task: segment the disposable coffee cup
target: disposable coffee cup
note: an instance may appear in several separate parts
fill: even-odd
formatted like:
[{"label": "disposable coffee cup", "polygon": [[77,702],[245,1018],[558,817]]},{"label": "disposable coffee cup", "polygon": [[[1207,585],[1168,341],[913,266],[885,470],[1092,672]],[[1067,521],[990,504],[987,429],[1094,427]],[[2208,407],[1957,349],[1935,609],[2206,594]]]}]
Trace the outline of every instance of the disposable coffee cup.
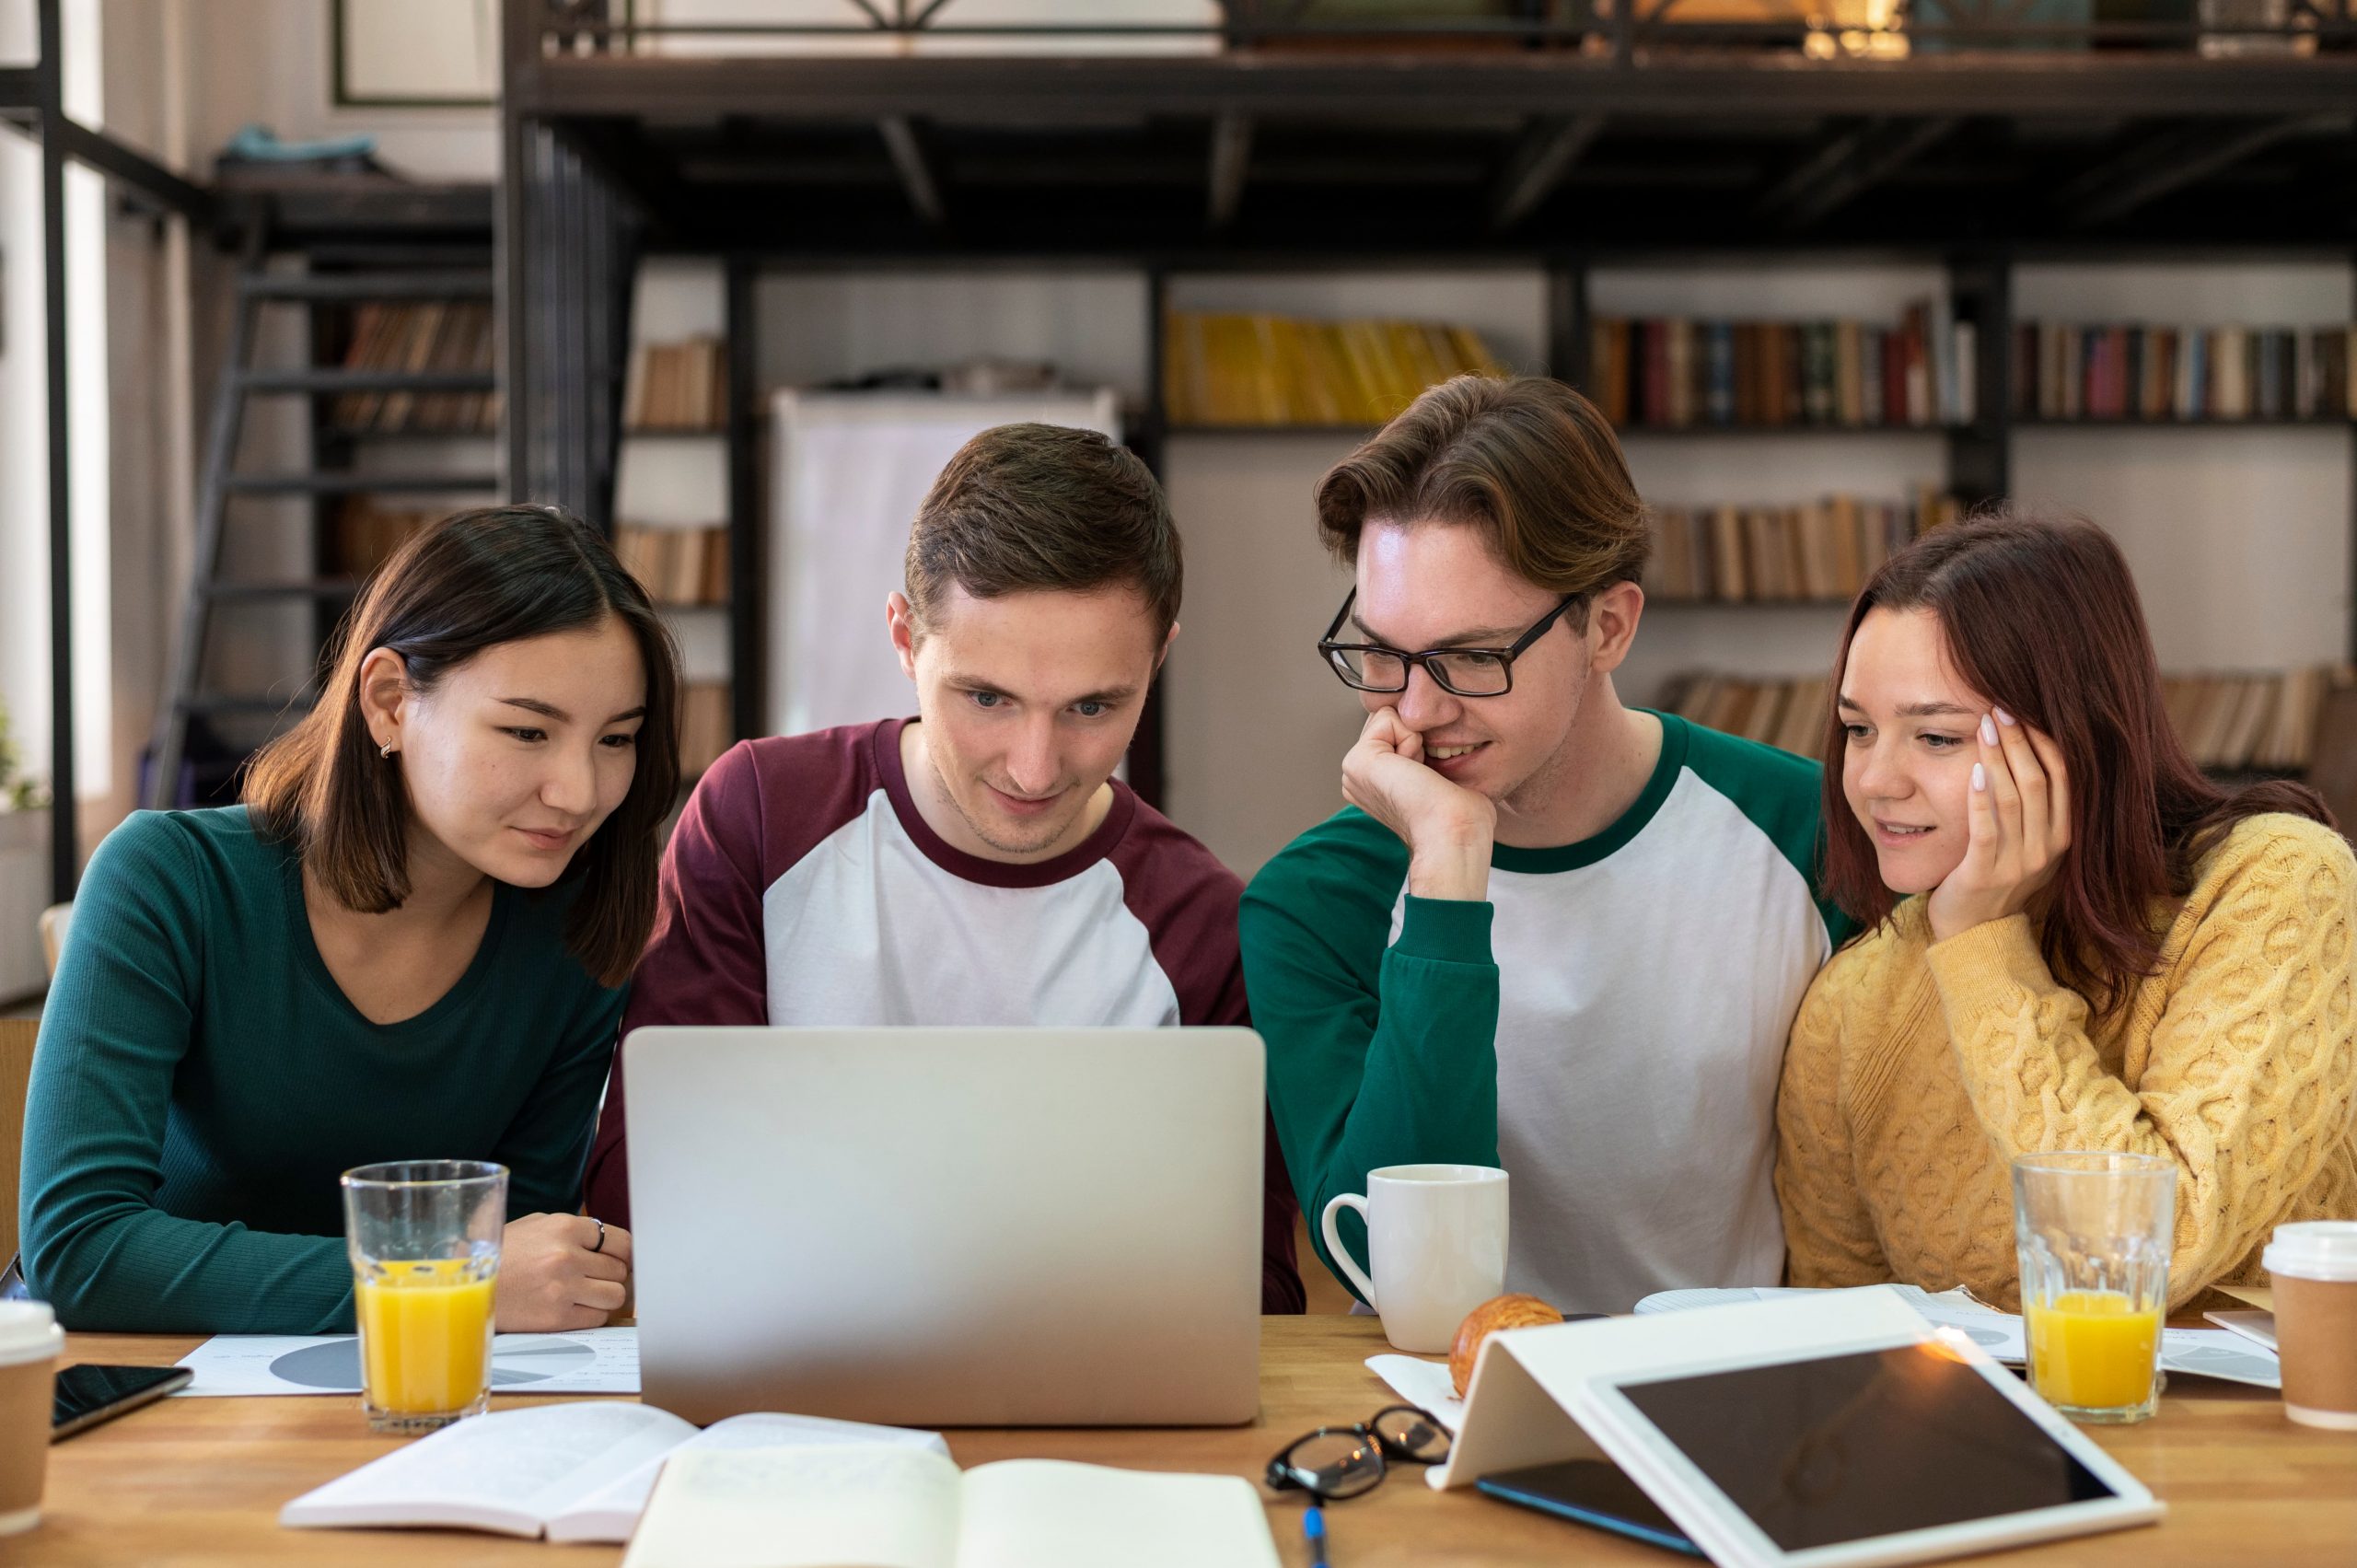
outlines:
[{"label": "disposable coffee cup", "polygon": [[36,1302],[0,1301],[0,1536],[24,1532],[38,1525],[51,1434],[55,1368],[64,1341],[50,1306]]},{"label": "disposable coffee cup", "polygon": [[2279,1225],[2261,1258],[2270,1275],[2285,1413],[2291,1421],[2315,1427],[2357,1432],[2357,1221],[2316,1221]]}]

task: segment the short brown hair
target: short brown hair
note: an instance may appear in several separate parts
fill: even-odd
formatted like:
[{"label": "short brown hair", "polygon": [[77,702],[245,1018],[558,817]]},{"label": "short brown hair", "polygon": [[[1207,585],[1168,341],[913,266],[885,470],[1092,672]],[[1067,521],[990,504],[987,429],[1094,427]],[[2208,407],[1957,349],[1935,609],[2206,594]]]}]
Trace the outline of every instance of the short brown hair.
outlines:
[{"label": "short brown hair", "polygon": [[971,438],[946,465],[918,510],[905,555],[906,589],[920,629],[934,621],[944,591],[952,584],[981,599],[1029,590],[1082,591],[1121,583],[1137,587],[1148,604],[1161,638],[1177,621],[1183,589],[1183,564],[1178,537],[1163,493],[1144,462],[1098,432],[1026,422],[991,428]]},{"label": "short brown hair", "polygon": [[1320,480],[1315,494],[1318,528],[1329,548],[1344,562],[1354,562],[1362,530],[1369,520],[1406,524],[1431,521],[1478,527],[1504,566],[1541,587],[1579,599],[1567,618],[1583,626],[1586,598],[1613,584],[1640,578],[1652,543],[1648,519],[1610,424],[1590,401],[1564,383],[1538,376],[1503,378],[1464,374],[1432,388]]},{"label": "short brown hair", "polygon": [[561,881],[578,884],[565,921],[566,947],[604,986],[626,981],[647,940],[656,914],[658,833],[679,787],[679,678],[677,647],[643,587],[622,568],[607,542],[580,520],[554,506],[512,505],[453,515],[410,540],[373,575],[328,647],[331,670],[313,711],[256,755],[244,784],[244,799],[265,833],[298,845],[305,864],[336,900],[358,912],[383,913],[407,900],[409,808],[398,770],[375,746],[360,706],[360,667],[374,650],[387,647],[401,658],[412,691],[428,690],[459,665],[496,645],[620,621],[634,634],[644,662],[646,694],[635,769],[627,796],[570,862]]}]

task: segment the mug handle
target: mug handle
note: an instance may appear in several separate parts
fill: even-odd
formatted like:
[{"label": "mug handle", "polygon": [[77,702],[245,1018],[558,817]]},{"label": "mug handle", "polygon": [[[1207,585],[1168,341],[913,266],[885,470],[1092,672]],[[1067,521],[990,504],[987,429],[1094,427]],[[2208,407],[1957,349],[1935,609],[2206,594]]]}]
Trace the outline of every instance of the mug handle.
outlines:
[{"label": "mug handle", "polygon": [[1367,1219],[1368,1201],[1363,1194],[1344,1193],[1336,1195],[1326,1206],[1321,1216],[1321,1229],[1329,1254],[1370,1307],[1380,1312],[1373,1283],[1358,1267],[1343,1246],[1339,1236],[1336,1220],[1337,1211],[1345,1206],[1357,1210],[1363,1220]]}]

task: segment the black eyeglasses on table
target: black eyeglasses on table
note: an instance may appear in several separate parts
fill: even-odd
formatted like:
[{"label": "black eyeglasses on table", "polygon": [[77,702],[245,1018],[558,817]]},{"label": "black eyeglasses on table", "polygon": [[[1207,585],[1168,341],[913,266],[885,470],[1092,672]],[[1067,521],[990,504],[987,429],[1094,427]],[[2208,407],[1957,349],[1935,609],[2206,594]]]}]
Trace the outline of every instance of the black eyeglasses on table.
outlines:
[{"label": "black eyeglasses on table", "polygon": [[1321,1427],[1296,1439],[1270,1460],[1264,1480],[1271,1491],[1302,1490],[1323,1501],[1340,1501],[1363,1494],[1385,1480],[1387,1460],[1424,1465],[1443,1462],[1449,1455],[1452,1441],[1449,1432],[1433,1413],[1411,1405],[1394,1405],[1381,1410],[1366,1422],[1344,1426]]},{"label": "black eyeglasses on table", "polygon": [[1358,690],[1380,693],[1404,692],[1411,668],[1420,665],[1441,689],[1459,697],[1503,695],[1512,689],[1512,663],[1552,626],[1582,596],[1567,595],[1506,648],[1456,647],[1408,652],[1380,645],[1345,642],[1335,640],[1356,599],[1353,587],[1318,645],[1321,655],[1345,684]]}]

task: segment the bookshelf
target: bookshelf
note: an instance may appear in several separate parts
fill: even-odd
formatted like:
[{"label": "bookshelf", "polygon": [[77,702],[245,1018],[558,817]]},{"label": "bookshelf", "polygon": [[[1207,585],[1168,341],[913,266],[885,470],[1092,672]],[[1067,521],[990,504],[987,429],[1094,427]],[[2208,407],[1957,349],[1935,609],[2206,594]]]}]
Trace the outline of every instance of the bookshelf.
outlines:
[{"label": "bookshelf", "polygon": [[621,426],[614,497],[613,541],[623,563],[645,585],[679,643],[682,656],[681,734],[683,783],[689,784],[737,738],[759,733],[760,606],[754,552],[759,530],[752,290],[748,268],[721,258],[656,255],[641,261],[633,287],[629,354],[620,401]]}]

